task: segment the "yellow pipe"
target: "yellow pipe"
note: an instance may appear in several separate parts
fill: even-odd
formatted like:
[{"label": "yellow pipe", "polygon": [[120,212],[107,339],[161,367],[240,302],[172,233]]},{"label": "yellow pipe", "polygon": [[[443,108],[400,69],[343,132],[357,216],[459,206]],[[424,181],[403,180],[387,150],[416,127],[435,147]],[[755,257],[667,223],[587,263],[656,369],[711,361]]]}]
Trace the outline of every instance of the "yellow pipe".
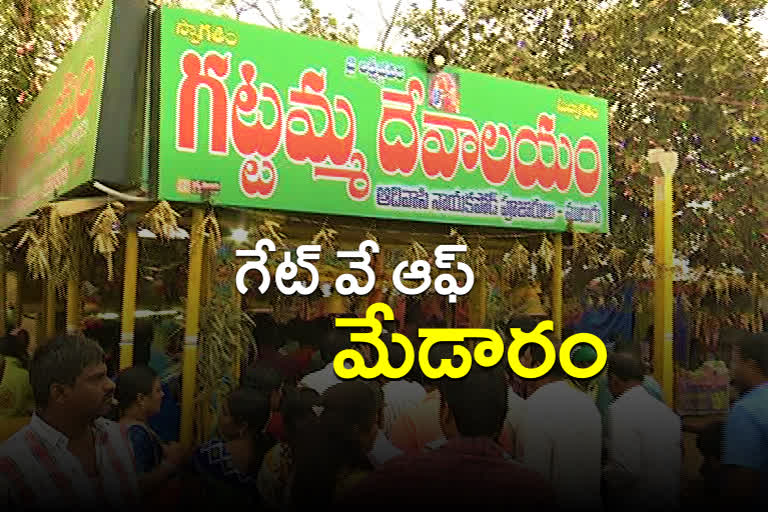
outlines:
[{"label": "yellow pipe", "polygon": [[16,315],[15,319],[17,329],[22,327],[24,315],[23,300],[24,272],[26,269],[22,266],[16,273],[15,305],[15,311]]},{"label": "yellow pipe", "polygon": [[6,336],[7,305],[7,290],[6,267],[6,252],[4,246],[0,245],[0,316],[0,336]]},{"label": "yellow pipe", "polygon": [[45,324],[44,337],[46,341],[51,339],[55,336],[56,324],[57,301],[55,284],[51,278],[46,280],[45,296],[45,312],[44,316],[45,320]]},{"label": "yellow pipe", "polygon": [[190,238],[187,296],[185,320],[185,341],[183,353],[182,379],[181,418],[181,443],[190,449],[193,441],[193,430],[196,382],[196,372],[200,314],[200,299],[203,252],[203,212],[199,207],[193,210],[193,223]]},{"label": "yellow pipe", "polygon": [[73,334],[80,331],[81,325],[82,306],[80,290],[80,275],[79,262],[73,262],[74,268],[71,276],[69,277],[67,285],[67,334]]},{"label": "yellow pipe", "polygon": [[555,233],[554,238],[553,274],[552,283],[552,313],[555,337],[558,341],[562,341],[563,319],[563,242],[561,233]]},{"label": "yellow pipe", "polygon": [[[238,347],[238,348],[233,358],[233,377],[235,386],[239,385],[241,377],[241,367],[243,354],[242,351],[242,342]],[[238,291],[233,286],[232,290],[233,296],[233,301],[235,306],[234,313],[238,315],[242,314],[242,297]]]},{"label": "yellow pipe", "polygon": [[656,269],[656,273],[654,293],[654,352],[655,374],[662,388],[666,402],[671,408],[674,404],[673,330],[673,245],[673,229],[672,172],[664,176],[655,178],[654,187],[654,221],[655,241],[654,246]]},{"label": "yellow pipe", "polygon": [[134,336],[137,286],[138,252],[138,246],[137,223],[135,214],[130,214],[127,220],[127,227],[125,249],[125,262],[123,284],[123,294],[121,320],[121,336],[119,361],[121,370],[133,366],[134,352]]}]

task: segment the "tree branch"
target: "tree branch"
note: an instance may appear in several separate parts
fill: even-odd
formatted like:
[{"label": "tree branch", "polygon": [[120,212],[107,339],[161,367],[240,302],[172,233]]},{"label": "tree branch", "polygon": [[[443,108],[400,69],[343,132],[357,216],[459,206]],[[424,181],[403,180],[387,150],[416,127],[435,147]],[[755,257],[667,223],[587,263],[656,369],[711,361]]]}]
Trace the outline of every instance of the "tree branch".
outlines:
[{"label": "tree branch", "polygon": [[282,28],[268,17],[266,15],[264,11],[261,7],[258,0],[255,1],[247,2],[247,6],[252,9],[256,10],[259,15],[273,28],[280,30]]},{"label": "tree branch", "polygon": [[280,27],[280,28],[284,30],[284,23],[275,5],[274,0],[268,0],[268,4],[269,4],[272,10],[273,14],[277,20]]},{"label": "tree branch", "polygon": [[[385,51],[385,46],[397,18],[398,13],[402,3],[402,0],[398,0],[397,4],[395,6],[391,19],[390,19],[384,34],[382,38],[380,47],[380,51]],[[382,5],[379,3],[380,7]]]}]

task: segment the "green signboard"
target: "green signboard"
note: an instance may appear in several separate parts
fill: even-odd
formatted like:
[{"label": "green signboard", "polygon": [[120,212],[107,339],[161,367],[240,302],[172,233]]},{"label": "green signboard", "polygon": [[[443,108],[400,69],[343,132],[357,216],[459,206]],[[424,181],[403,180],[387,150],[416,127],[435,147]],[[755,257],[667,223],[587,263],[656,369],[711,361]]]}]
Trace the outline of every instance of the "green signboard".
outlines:
[{"label": "green signboard", "polygon": [[91,179],[99,124],[99,109],[101,103],[113,2],[106,0],[87,26],[80,38],[63,59],[57,70],[50,78],[9,139],[0,158],[0,229],[4,228],[53,199],[55,195],[68,191]]},{"label": "green signboard", "polygon": [[434,222],[563,231],[571,220],[576,231],[608,232],[608,110],[603,99],[508,80],[452,68],[429,74],[422,61],[379,53],[180,9],[162,8],[160,32],[158,195],[162,199],[192,202],[207,200],[219,205]]}]

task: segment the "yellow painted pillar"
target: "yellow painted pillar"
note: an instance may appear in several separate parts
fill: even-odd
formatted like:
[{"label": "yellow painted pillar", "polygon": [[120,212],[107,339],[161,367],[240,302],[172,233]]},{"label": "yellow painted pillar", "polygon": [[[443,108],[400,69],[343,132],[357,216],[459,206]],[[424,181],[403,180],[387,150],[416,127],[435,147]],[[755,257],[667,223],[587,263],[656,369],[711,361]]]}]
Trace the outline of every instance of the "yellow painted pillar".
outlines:
[{"label": "yellow painted pillar", "polygon": [[0,246],[0,316],[0,336],[6,336],[7,303],[7,290],[6,267],[6,260],[7,256],[5,248],[1,243]]},{"label": "yellow painted pillar", "polygon": [[22,328],[24,318],[23,297],[23,289],[25,278],[24,273],[27,269],[22,265],[15,274],[16,278],[15,299],[15,323],[17,328]]},{"label": "yellow painted pillar", "polygon": [[552,313],[554,328],[554,333],[557,340],[562,341],[563,321],[563,242],[561,233],[555,233],[553,243],[554,247],[553,266],[552,289]]},{"label": "yellow painted pillar", "polygon": [[479,273],[476,277],[475,284],[469,296],[469,328],[487,328],[486,324],[487,316],[487,296],[488,290],[486,277],[483,273]]},{"label": "yellow painted pillar", "polygon": [[[242,340],[238,340],[239,342],[237,351],[234,355],[233,360],[233,370],[232,372],[235,386],[239,385],[241,377],[241,370],[242,360],[244,355],[242,351]],[[234,313],[238,315],[242,314],[242,297],[235,287],[232,287],[233,291]]]},{"label": "yellow painted pillar", "polygon": [[44,297],[45,311],[44,315],[45,321],[44,335],[41,337],[47,341],[51,339],[56,335],[56,323],[57,301],[56,290],[54,281],[50,278],[46,280]]},{"label": "yellow painted pillar", "polygon": [[193,440],[194,403],[196,391],[196,374],[200,313],[200,300],[203,251],[203,222],[204,214],[201,208],[196,208],[193,212],[193,222],[190,239],[187,295],[185,319],[185,341],[183,353],[182,374],[181,423],[181,444],[187,447],[191,447]]},{"label": "yellow painted pillar", "polygon": [[67,285],[67,334],[73,334],[79,332],[81,328],[82,306],[80,283],[80,271],[79,266],[80,262],[73,262],[74,267],[73,274],[69,277]]},{"label": "yellow painted pillar", "polygon": [[119,361],[121,370],[132,367],[134,362],[134,337],[137,285],[138,253],[137,217],[133,213],[128,215],[126,226],[125,259],[121,320],[121,336]]},{"label": "yellow painted pillar", "polygon": [[660,166],[663,175],[654,177],[654,246],[656,270],[654,288],[654,356],[656,377],[662,388],[665,400],[670,407],[674,407],[674,379],[673,342],[673,284],[674,276],[673,253],[673,178],[677,165],[677,153],[657,149],[649,151],[649,162]]}]

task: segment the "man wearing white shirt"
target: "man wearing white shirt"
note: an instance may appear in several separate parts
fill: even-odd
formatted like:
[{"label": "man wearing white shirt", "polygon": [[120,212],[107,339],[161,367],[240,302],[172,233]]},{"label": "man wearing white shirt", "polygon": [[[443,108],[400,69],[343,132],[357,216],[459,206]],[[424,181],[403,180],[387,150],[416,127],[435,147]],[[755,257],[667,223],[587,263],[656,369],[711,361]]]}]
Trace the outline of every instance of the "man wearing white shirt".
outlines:
[{"label": "man wearing white shirt", "polygon": [[[602,507],[601,486],[602,428],[600,415],[594,402],[585,394],[575,389],[564,381],[565,374],[558,361],[551,371],[543,377],[530,382],[533,392],[526,401],[525,411],[517,437],[517,453],[524,465],[538,472],[548,480],[553,488],[560,508],[572,510],[598,510]],[[544,350],[535,344],[529,352],[531,367],[535,368],[544,363]]]},{"label": "man wearing white shirt", "polygon": [[[325,367],[307,375],[300,381],[300,386],[312,389],[321,395],[328,389],[334,385],[342,382],[335,373],[333,366],[333,362],[337,354],[346,349],[354,348],[350,341],[350,334],[349,330],[339,329],[334,329],[329,332],[326,338],[321,345],[321,354],[323,359],[326,363]],[[344,364],[347,369],[351,369],[352,365],[351,361],[345,361]]]},{"label": "man wearing white shirt", "polygon": [[605,471],[606,480],[616,504],[638,510],[673,510],[679,506],[679,502],[682,456],[681,422],[679,417],[666,405],[654,397],[643,387],[644,369],[642,363],[630,354],[611,354],[607,372],[610,391],[617,398],[609,408],[607,441],[608,461]]}]

